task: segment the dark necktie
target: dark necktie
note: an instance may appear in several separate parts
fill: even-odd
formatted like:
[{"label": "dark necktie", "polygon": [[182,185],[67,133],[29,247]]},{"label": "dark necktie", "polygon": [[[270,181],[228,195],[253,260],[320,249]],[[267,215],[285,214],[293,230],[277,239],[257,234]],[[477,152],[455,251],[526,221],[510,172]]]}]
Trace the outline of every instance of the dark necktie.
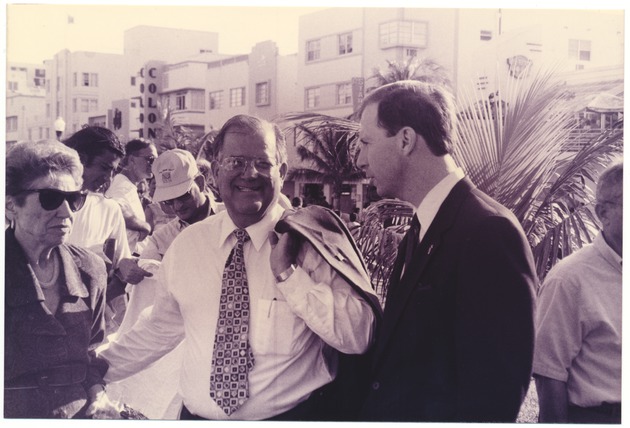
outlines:
[{"label": "dark necktie", "polygon": [[420,224],[418,218],[415,213],[412,219],[410,228],[408,232],[406,249],[405,252],[405,261],[404,266],[406,272],[407,268],[408,270],[413,258],[413,255],[419,243]]},{"label": "dark necktie", "polygon": [[249,292],[243,252],[244,243],[250,239],[245,229],[238,229],[234,232],[237,242],[229,256],[223,272],[219,311],[219,316],[216,329],[210,380],[210,396],[222,409],[228,416],[235,412],[249,398],[248,372],[254,367],[254,358],[248,338],[250,307]]}]

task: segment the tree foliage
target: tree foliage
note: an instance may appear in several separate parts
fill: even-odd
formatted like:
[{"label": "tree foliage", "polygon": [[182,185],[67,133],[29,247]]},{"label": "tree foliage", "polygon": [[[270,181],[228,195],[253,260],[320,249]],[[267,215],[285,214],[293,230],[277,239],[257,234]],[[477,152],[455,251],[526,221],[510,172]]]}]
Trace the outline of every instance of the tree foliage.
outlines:
[{"label": "tree foliage", "polygon": [[354,182],[364,178],[364,174],[356,165],[354,158],[356,144],[358,136],[356,123],[347,119],[323,115],[305,113],[284,115],[283,120],[292,123],[286,127],[294,131],[296,138],[297,154],[302,166],[290,168],[286,180],[300,180],[331,185],[333,209],[339,209],[343,183]]}]

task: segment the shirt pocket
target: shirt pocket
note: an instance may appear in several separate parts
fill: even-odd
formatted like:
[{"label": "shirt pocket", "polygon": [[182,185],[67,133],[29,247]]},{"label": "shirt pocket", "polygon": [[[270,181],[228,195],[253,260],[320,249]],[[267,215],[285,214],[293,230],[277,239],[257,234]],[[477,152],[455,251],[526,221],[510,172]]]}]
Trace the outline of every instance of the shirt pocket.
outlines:
[{"label": "shirt pocket", "polygon": [[303,320],[295,315],[291,310],[287,302],[275,299],[271,300],[267,299],[258,299],[256,309],[254,312],[255,318],[250,326],[252,333],[251,337],[254,354],[294,355],[303,350],[305,344],[310,336],[310,331]]}]

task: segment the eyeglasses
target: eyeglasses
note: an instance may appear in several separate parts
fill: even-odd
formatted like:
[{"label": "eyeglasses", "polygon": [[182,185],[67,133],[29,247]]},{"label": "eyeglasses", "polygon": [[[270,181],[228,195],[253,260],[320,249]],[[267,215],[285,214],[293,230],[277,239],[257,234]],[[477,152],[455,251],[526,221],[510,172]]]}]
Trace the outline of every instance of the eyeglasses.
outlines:
[{"label": "eyeglasses", "polygon": [[20,193],[39,193],[39,201],[42,208],[48,211],[52,211],[61,206],[65,199],[67,202],[72,212],[76,212],[82,208],[86,200],[87,192],[81,191],[77,191],[67,192],[55,189],[24,189]]},{"label": "eyeglasses", "polygon": [[192,188],[189,190],[184,194],[176,198],[171,199],[162,201],[160,203],[168,206],[172,206],[174,205],[175,201],[179,201],[180,203],[184,203],[191,199],[192,197]]},{"label": "eyeglasses", "polygon": [[239,156],[232,156],[224,158],[220,163],[221,167],[228,171],[236,171],[242,174],[250,165],[253,167],[262,175],[269,175],[271,168],[276,165],[264,159],[256,158],[247,158]]},{"label": "eyeglasses", "polygon": [[152,155],[148,156],[132,155],[132,156],[136,157],[140,157],[145,159],[150,165],[152,165],[156,158],[156,157]]}]

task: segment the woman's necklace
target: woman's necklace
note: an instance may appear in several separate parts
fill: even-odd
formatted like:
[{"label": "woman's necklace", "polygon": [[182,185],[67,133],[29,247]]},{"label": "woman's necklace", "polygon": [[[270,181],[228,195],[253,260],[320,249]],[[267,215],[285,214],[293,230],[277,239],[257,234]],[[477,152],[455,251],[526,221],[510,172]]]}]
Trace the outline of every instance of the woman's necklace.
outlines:
[{"label": "woman's necklace", "polygon": [[59,265],[58,258],[53,254],[52,268],[52,272],[51,277],[47,280],[41,279],[38,275],[38,280],[42,289],[51,288],[57,281],[59,274]]}]

